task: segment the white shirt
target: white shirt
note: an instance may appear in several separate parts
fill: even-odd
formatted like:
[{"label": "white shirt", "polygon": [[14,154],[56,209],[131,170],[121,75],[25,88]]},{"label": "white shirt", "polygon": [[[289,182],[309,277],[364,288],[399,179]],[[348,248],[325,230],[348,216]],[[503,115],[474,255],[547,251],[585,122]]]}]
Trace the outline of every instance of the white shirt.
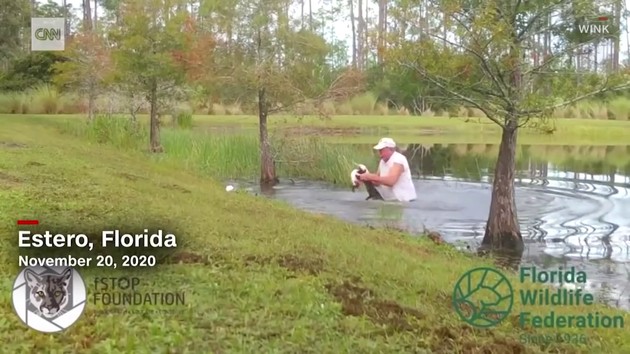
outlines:
[{"label": "white shirt", "polygon": [[403,171],[396,183],[391,187],[384,185],[375,186],[385,201],[400,201],[407,202],[415,200],[417,196],[410,169],[409,164],[405,156],[398,152],[394,152],[388,160],[387,162],[380,159],[378,171],[380,176],[387,176],[395,163],[403,166]]}]

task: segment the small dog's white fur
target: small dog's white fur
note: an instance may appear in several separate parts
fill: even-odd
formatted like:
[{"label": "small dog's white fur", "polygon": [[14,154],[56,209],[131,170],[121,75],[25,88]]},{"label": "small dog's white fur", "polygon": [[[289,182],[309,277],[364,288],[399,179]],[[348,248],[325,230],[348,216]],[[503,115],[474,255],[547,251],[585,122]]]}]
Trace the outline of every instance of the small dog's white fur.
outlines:
[{"label": "small dog's white fur", "polygon": [[365,173],[369,173],[369,172],[366,166],[362,164],[357,164],[357,168],[352,171],[350,177],[351,175],[351,181],[354,188],[355,188],[359,186],[359,182],[358,175],[361,174]]}]

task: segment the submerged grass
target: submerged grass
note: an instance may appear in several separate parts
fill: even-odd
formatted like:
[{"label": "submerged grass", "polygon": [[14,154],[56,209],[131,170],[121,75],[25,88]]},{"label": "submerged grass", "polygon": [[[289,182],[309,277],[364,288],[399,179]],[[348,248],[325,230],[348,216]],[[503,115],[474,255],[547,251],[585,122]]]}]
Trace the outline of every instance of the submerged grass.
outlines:
[{"label": "submerged grass", "polygon": [[[445,245],[436,245],[423,237],[414,239],[394,230],[369,229],[327,217],[298,211],[281,202],[239,193],[226,193],[217,181],[193,174],[166,161],[154,162],[135,149],[128,151],[105,144],[91,145],[84,139],[72,138],[51,126],[26,119],[1,119],[0,124],[0,273],[4,290],[11,288],[17,269],[15,218],[30,218],[76,232],[116,227],[155,228],[170,224],[179,237],[179,246],[170,264],[162,264],[155,270],[82,270],[90,294],[94,293],[94,278],[132,274],[148,282],[140,291],[185,291],[186,305],[173,308],[167,313],[151,313],[147,308],[128,306],[125,313],[111,314],[114,309],[89,303],[79,321],[58,337],[26,329],[12,310],[9,290],[0,294],[0,337],[5,352],[142,353],[170,352],[189,353],[223,352],[332,353],[368,352],[467,353],[629,353],[630,340],[625,329],[599,328],[568,328],[546,329],[518,326],[518,312],[523,310],[544,316],[552,310],[548,305],[526,308],[516,300],[511,315],[495,329],[475,329],[462,322],[451,307],[451,293],[460,275],[474,267],[494,265],[489,261],[466,256]],[[598,305],[590,306],[553,306],[555,314],[575,315],[592,313],[621,315],[627,323],[630,315]],[[516,291],[538,287],[530,284],[520,284],[516,275],[508,275]],[[572,343],[559,334],[585,335],[587,343]],[[540,335],[548,335],[555,340],[547,341]]]}]

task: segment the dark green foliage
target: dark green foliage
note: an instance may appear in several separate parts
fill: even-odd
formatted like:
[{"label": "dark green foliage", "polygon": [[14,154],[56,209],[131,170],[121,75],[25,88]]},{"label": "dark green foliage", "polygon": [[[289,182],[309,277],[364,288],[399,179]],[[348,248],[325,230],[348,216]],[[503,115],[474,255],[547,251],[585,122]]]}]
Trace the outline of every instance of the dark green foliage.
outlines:
[{"label": "dark green foliage", "polygon": [[37,85],[51,83],[54,72],[53,66],[55,63],[65,61],[65,59],[54,52],[32,52],[14,61],[5,75],[0,78],[0,91],[24,91]]}]

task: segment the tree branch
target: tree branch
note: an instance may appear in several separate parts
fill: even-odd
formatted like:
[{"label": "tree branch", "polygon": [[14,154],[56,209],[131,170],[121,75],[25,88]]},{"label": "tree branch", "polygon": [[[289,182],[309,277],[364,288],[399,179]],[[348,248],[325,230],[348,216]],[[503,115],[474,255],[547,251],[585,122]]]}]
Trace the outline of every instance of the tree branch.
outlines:
[{"label": "tree branch", "polygon": [[488,61],[478,52],[466,46],[459,44],[453,42],[443,37],[429,33],[427,33],[428,36],[433,37],[437,39],[445,42],[453,46],[458,47],[463,49],[477,58],[480,62],[482,69],[493,82],[501,94],[502,95],[494,95],[500,98],[507,104],[511,103],[507,98],[507,94],[504,90],[494,73],[490,68]]},{"label": "tree branch", "polygon": [[[532,35],[537,33],[528,33],[535,25],[541,17],[546,16],[552,13],[555,8],[566,3],[566,0],[560,0],[540,9],[532,9],[535,11],[535,15],[527,21],[526,25],[522,29],[522,30],[517,32],[517,39],[520,41],[524,39],[523,37],[527,34]],[[515,9],[515,14],[519,14],[519,8],[521,3],[519,0],[519,3]]]},{"label": "tree branch", "polygon": [[417,72],[425,78],[446,92],[458,98],[463,101],[468,103],[482,111],[487,117],[495,123],[504,128],[504,124],[497,119],[492,112],[490,112],[487,108],[482,106],[478,102],[455,91],[448,88],[437,80],[429,75],[425,71],[421,70],[414,66],[399,62],[398,64],[402,66],[406,67]]},{"label": "tree branch", "polygon": [[[502,89],[508,90],[508,86],[501,73],[495,65],[494,68],[498,77],[498,79],[494,77],[492,73],[490,67],[490,63],[484,60],[486,59],[481,57],[482,65],[483,63],[482,69],[490,75],[500,91],[505,95],[505,93]],[[472,33],[472,30],[460,19],[454,15],[449,16],[469,33]],[[496,34],[493,35],[488,42],[484,46],[479,42],[475,36],[473,36],[474,43],[480,47],[487,48],[493,39]],[[472,51],[473,55],[475,54],[475,51]]]},{"label": "tree branch", "polygon": [[564,50],[556,52],[547,58],[545,58],[541,64],[530,69],[522,73],[525,76],[538,71],[548,66],[554,62],[559,58],[569,53],[574,50],[592,42],[587,40],[587,42],[579,43]]},{"label": "tree branch", "polygon": [[602,88],[576,97],[558,104],[553,105],[545,107],[540,109],[532,110],[519,111],[519,114],[523,116],[528,116],[537,115],[542,113],[548,110],[552,110],[564,107],[593,96],[603,93],[608,92],[612,92],[626,89],[630,88],[630,83],[619,85],[612,87],[607,87],[608,78],[606,80]]},{"label": "tree branch", "polygon": [[[517,15],[518,17],[520,7],[522,3],[522,0],[516,0],[516,1],[512,15],[513,15],[511,19],[510,20],[510,24],[511,24],[513,28],[517,21]],[[518,39],[518,36],[517,37]]]}]

